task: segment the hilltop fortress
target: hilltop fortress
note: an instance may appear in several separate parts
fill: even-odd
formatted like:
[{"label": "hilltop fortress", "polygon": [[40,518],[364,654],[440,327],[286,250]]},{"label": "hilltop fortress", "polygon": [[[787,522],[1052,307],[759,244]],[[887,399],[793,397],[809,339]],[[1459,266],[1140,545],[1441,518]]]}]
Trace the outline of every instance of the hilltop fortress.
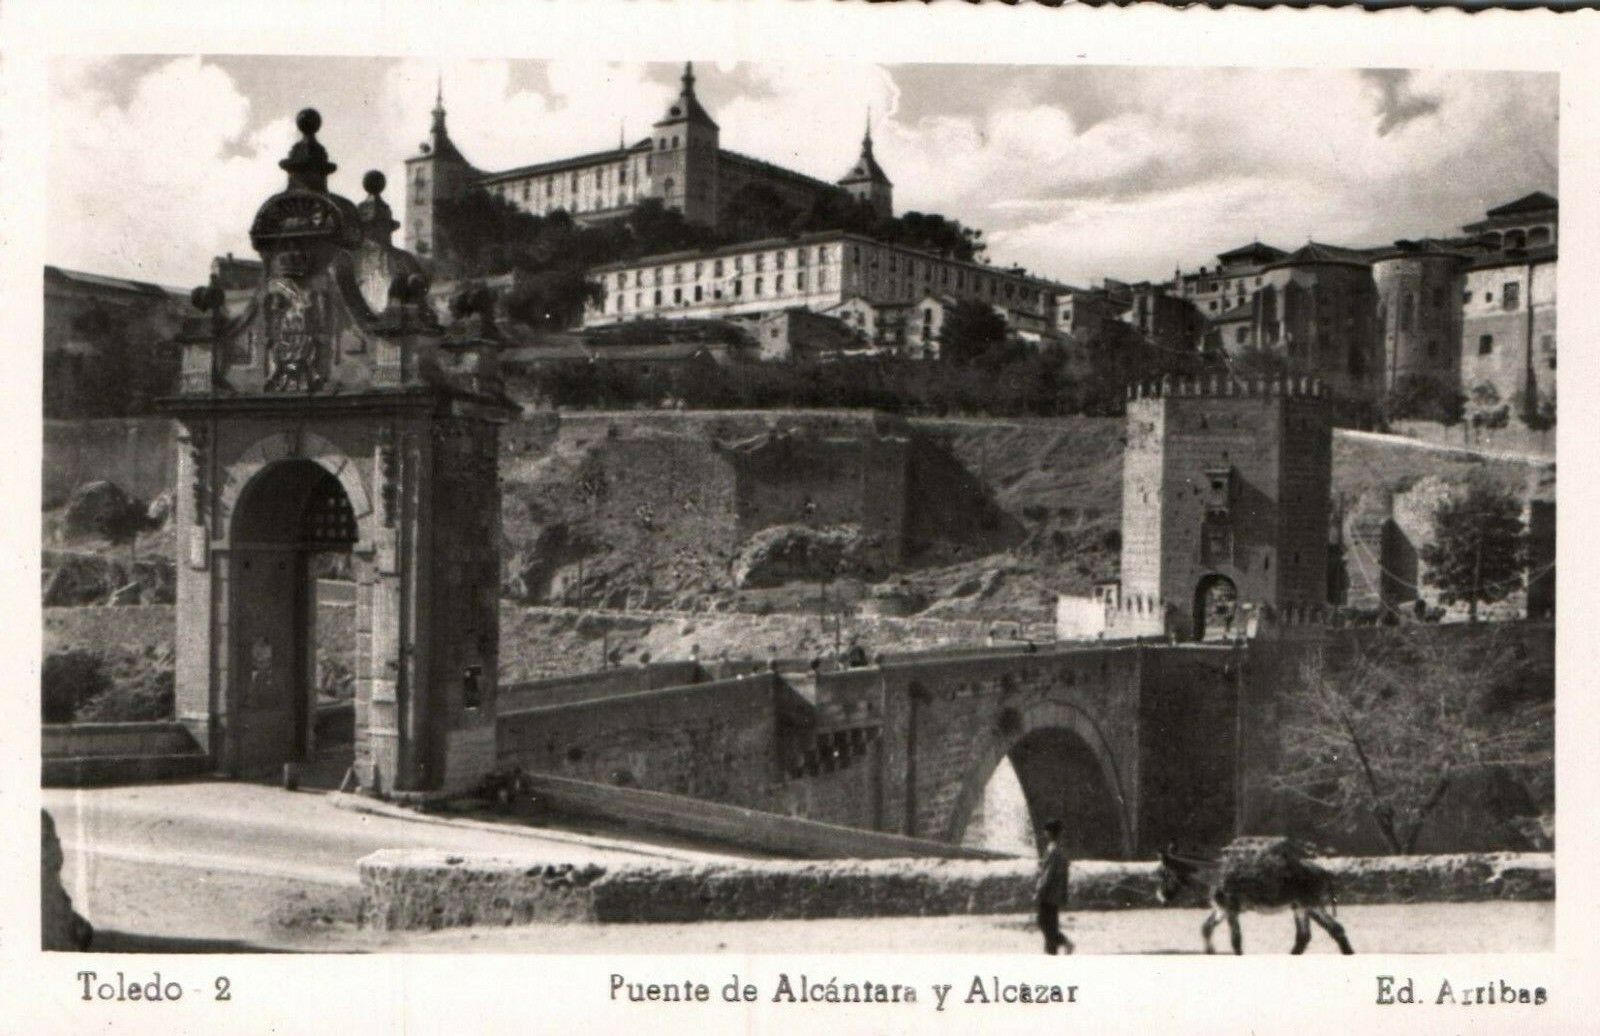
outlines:
[{"label": "hilltop fortress", "polygon": [[691,221],[717,228],[724,222],[734,199],[746,188],[759,185],[801,209],[838,188],[887,217],[893,213],[893,185],[875,158],[869,125],[859,154],[847,172],[833,184],[722,148],[719,127],[696,96],[693,63],[687,63],[682,77],[680,92],[646,138],[608,150],[550,160],[497,172],[478,170],[462,154],[448,134],[441,90],[434,109],[430,137],[419,154],[406,160],[407,210],[404,238],[407,249],[420,256],[436,258],[448,251],[448,241],[437,220],[438,206],[477,187],[535,216],[563,210],[582,223],[625,217],[644,200],[655,198]]}]

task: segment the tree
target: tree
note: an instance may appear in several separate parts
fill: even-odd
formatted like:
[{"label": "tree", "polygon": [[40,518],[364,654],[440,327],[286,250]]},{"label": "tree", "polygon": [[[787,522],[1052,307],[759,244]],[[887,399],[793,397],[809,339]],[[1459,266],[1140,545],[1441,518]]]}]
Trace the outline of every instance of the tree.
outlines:
[{"label": "tree", "polygon": [[941,359],[963,364],[971,363],[980,356],[1007,340],[1009,332],[1005,319],[987,304],[974,300],[961,300],[946,312],[939,336]]},{"label": "tree", "polygon": [[1386,422],[1405,419],[1434,421],[1448,427],[1460,423],[1464,416],[1465,397],[1438,379],[1424,375],[1408,374],[1399,378],[1385,396],[1382,405],[1382,416]]},{"label": "tree", "polygon": [[1333,810],[1348,823],[1370,818],[1391,852],[1411,853],[1432,814],[1450,790],[1470,778],[1504,776],[1518,780],[1539,809],[1543,795],[1535,789],[1548,780],[1553,761],[1553,706],[1547,693],[1527,694],[1529,668],[1519,644],[1501,635],[1472,646],[1434,630],[1423,636],[1414,630],[1385,632],[1354,646],[1350,658],[1337,666],[1320,650],[1301,667],[1299,683],[1284,699],[1287,718],[1281,728],[1283,764],[1268,782],[1276,789]]},{"label": "tree", "polygon": [[1418,552],[1430,569],[1430,580],[1439,587],[1441,598],[1446,604],[1468,602],[1470,621],[1477,622],[1478,603],[1492,603],[1504,598],[1521,585],[1526,558],[1526,540],[1521,501],[1509,491],[1480,478],[1469,485],[1465,495],[1452,496],[1441,502],[1434,512],[1434,539]]}]

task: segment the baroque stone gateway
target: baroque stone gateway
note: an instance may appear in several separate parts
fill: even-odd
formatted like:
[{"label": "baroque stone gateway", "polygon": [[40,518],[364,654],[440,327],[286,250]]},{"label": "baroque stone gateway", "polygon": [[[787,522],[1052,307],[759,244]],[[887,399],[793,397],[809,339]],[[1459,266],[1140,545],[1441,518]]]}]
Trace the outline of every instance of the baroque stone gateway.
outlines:
[{"label": "baroque stone gateway", "polygon": [[163,404],[180,425],[176,692],[178,717],[225,774],[266,771],[311,754],[314,733],[309,556],[317,552],[347,552],[356,581],[355,777],[363,788],[377,792],[469,787],[494,765],[499,515],[496,427],[517,411],[501,390],[491,323],[466,318],[444,332],[425,303],[427,278],[418,260],[390,243],[397,225],[383,197],[383,174],[365,176],[366,199],[358,205],[328,190],[335,167],[317,138],[321,117],[309,108],[296,118],[302,136],[282,163],[288,185],[261,205],[250,230],[264,270],[249,306],[230,316],[218,284],[196,290],[194,302],[208,314],[184,333],[181,393]]}]

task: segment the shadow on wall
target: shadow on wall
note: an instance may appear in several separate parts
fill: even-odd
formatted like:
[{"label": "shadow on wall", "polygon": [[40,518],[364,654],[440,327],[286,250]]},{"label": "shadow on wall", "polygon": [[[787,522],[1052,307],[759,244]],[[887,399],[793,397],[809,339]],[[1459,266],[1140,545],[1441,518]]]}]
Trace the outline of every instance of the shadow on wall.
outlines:
[{"label": "shadow on wall", "polygon": [[906,530],[906,568],[933,567],[975,559],[1020,546],[1027,535],[1025,525],[1001,506],[990,488],[952,453],[946,443],[919,433],[912,438]]}]

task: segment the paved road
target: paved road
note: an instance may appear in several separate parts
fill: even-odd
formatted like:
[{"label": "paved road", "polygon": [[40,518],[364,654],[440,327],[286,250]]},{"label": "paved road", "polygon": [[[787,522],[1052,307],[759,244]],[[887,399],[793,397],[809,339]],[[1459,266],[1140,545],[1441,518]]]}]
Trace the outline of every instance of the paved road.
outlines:
[{"label": "paved road", "polygon": [[689,846],[646,844],[603,831],[584,832],[504,825],[486,821],[422,817],[395,810],[392,816],[337,808],[333,797],[319,792],[287,792],[273,786],[243,782],[199,781],[94,789],[45,789],[42,803],[53,815],[64,852],[63,882],[75,905],[98,929],[153,940],[219,940],[226,944],[299,948],[346,921],[353,924],[359,888],[356,861],[383,848],[428,848],[535,856],[550,863],[660,859],[725,859],[729,856]]},{"label": "paved road", "polygon": [[[64,882],[78,909],[97,927],[96,949],[217,952],[261,950],[614,953],[1032,953],[1038,949],[1030,918],[1019,915],[642,925],[544,925],[526,928],[387,934],[360,929],[355,861],[374,849],[407,847],[532,854],[551,862],[727,858],[693,846],[630,842],[619,832],[580,832],[506,827],[488,822],[391,817],[338,809],[328,796],[237,782],[195,782],[84,790],[46,789],[43,803],[53,813],[65,850]],[[1553,903],[1481,903],[1343,907],[1339,914],[1359,952],[1539,952],[1553,947]],[[1186,953],[1199,951],[1201,910],[1150,910],[1072,913],[1065,925],[1083,953]],[[1245,951],[1282,954],[1292,941],[1292,924],[1285,914],[1245,917]],[[1310,952],[1330,952],[1334,946],[1318,932]]]}]

